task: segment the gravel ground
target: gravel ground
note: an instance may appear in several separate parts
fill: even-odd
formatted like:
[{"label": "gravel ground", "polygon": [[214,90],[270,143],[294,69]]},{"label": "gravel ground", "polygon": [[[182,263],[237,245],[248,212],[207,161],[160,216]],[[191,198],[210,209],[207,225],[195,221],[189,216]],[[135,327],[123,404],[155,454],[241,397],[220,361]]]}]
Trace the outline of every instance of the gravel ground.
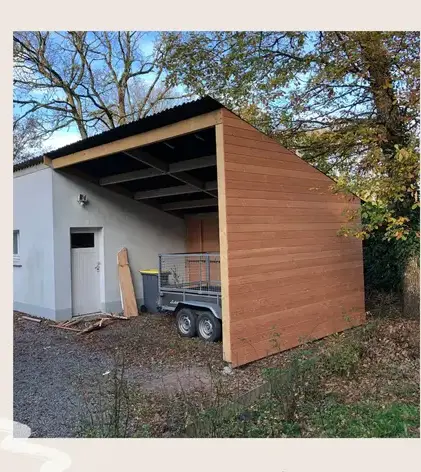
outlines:
[{"label": "gravel ground", "polygon": [[[221,345],[203,345],[187,339],[179,338],[174,328],[173,320],[168,317],[144,317],[126,321],[117,321],[101,330],[80,336],[73,332],[53,328],[51,323],[44,320],[40,323],[33,322],[21,319],[19,313],[15,313],[14,324],[14,420],[29,425],[32,430],[32,437],[73,437],[79,425],[79,418],[85,403],[83,397],[91,399],[98,396],[98,392],[105,373],[111,371],[115,365],[115,351],[123,354],[126,365],[125,377],[128,382],[146,392],[172,391],[181,388],[185,390],[206,386],[210,380],[204,363],[196,362],[202,353],[195,353],[195,347],[221,355]],[[186,346],[179,353],[175,350],[180,342]],[[157,342],[158,337],[155,328],[163,332],[159,339],[164,345]],[[169,341],[164,339],[165,335],[171,335],[175,340]]]},{"label": "gravel ground", "polygon": [[[98,374],[105,372],[109,366],[110,359],[102,353],[90,351],[74,342],[74,335],[48,326],[46,322],[38,323],[22,320],[15,316],[14,361],[14,420],[28,425],[32,430],[32,437],[68,437],[73,435],[74,426],[78,422],[79,404],[81,400],[78,388],[78,376],[82,371],[86,380],[95,378]],[[95,384],[91,383],[92,389]]]}]

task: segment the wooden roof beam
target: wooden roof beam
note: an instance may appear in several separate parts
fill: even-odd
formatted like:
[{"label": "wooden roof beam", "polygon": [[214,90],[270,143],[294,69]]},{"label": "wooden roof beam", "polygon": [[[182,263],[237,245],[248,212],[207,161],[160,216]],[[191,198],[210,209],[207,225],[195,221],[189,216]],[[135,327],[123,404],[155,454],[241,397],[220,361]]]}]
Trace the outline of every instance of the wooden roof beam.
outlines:
[{"label": "wooden roof beam", "polygon": [[134,171],[118,174],[110,175],[112,176],[105,177],[99,180],[99,185],[104,186],[111,185],[136,180],[140,180],[158,176],[163,174],[161,171],[154,168],[145,169]]},{"label": "wooden roof beam", "polygon": [[136,149],[129,151],[123,151],[122,153],[138,161],[163,173],[167,173],[169,170],[169,165],[162,160],[153,156],[146,152],[140,149]]},{"label": "wooden roof beam", "polygon": [[177,186],[150,190],[135,192],[134,197],[135,200],[141,200],[153,198],[158,198],[162,197],[179,195],[195,193],[199,191],[196,187],[189,185],[181,185]]},{"label": "wooden roof beam", "polygon": [[[102,178],[99,182],[102,186],[136,180],[139,180],[160,175],[164,172],[159,168],[163,168],[163,163],[155,161],[152,169],[145,169],[117,174]],[[210,167],[216,165],[216,155],[211,155],[198,158],[185,160],[169,165],[168,172],[172,174],[200,168]],[[125,153],[134,158],[150,165],[152,156],[148,156],[143,151],[142,158],[140,154],[135,156],[135,152]]]},{"label": "wooden roof beam", "polygon": [[168,211],[186,209],[196,208],[200,208],[214,206],[218,205],[218,198],[211,198],[209,199],[195,200],[170,203],[161,205],[161,209],[164,211]]},{"label": "wooden roof beam", "polygon": [[218,188],[218,182],[216,181],[210,181],[205,183],[205,190],[217,190]]},{"label": "wooden roof beam", "polygon": [[185,160],[171,164],[170,164],[169,168],[169,172],[172,173],[187,171],[196,169],[209,167],[216,166],[216,155],[208,155],[210,156],[205,156],[197,158]]},{"label": "wooden roof beam", "polygon": [[[195,193],[199,192],[198,188],[192,185],[186,184],[188,185],[182,185],[151,190],[141,191],[135,193],[133,198],[137,200],[141,200],[145,199],[179,195]],[[203,185],[205,190],[217,190],[217,181],[213,182],[207,182]]]},{"label": "wooden roof beam", "polygon": [[196,187],[197,191],[202,191],[214,197],[216,196],[215,192],[211,190],[207,190],[205,187],[205,183],[195,177],[183,172],[178,169],[174,174],[170,170],[170,166],[166,163],[160,159],[150,155],[149,153],[145,152],[140,149],[136,149],[129,152],[125,152],[123,153],[139,161],[144,164],[148,165],[152,167],[156,170],[162,172],[162,175],[168,175],[186,184]]},{"label": "wooden roof beam", "polygon": [[213,191],[206,190],[205,186],[205,182],[203,182],[200,180],[184,172],[179,172],[181,173],[171,174],[167,174],[178,180],[186,184],[192,185],[192,186],[196,187],[197,191],[202,191],[211,195],[212,196],[216,196]]},{"label": "wooden roof beam", "polygon": [[131,136],[115,141],[97,146],[91,148],[53,159],[46,165],[51,165],[54,169],[70,166],[78,163],[87,161],[129,150],[157,142],[161,142],[175,137],[193,133],[200,130],[210,128],[222,122],[222,117],[220,109],[207,113],[168,125]]}]

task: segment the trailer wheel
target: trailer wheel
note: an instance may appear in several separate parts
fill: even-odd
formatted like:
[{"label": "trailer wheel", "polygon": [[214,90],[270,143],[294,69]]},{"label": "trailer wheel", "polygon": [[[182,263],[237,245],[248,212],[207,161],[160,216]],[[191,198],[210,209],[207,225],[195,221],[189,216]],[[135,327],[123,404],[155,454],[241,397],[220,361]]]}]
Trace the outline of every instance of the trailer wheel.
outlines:
[{"label": "trailer wheel", "polygon": [[184,337],[192,337],[196,336],[197,330],[197,316],[191,309],[187,308],[181,308],[176,315],[176,319],[177,329],[180,335]]},{"label": "trailer wheel", "polygon": [[203,312],[198,318],[197,323],[197,327],[198,335],[202,340],[210,342],[214,342],[218,341],[221,337],[222,331],[221,321],[214,316],[211,312]]}]

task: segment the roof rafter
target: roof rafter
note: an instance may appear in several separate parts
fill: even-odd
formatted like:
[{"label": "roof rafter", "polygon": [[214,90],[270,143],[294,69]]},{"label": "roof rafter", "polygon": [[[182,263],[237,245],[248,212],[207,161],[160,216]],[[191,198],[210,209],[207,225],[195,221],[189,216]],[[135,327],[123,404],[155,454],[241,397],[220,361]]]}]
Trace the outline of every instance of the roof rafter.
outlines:
[{"label": "roof rafter", "polygon": [[155,164],[152,169],[145,169],[111,175],[100,179],[99,183],[103,186],[126,182],[128,181],[139,180],[160,175],[164,173],[168,173],[173,174],[190,170],[215,166],[216,164],[216,155],[212,155],[180,161],[169,165],[168,172],[161,170],[164,163],[158,162],[151,156],[147,156],[144,152],[140,155],[136,157],[134,152],[124,153],[134,158],[141,161],[146,164],[153,163]]},{"label": "roof rafter", "polygon": [[191,185],[180,185],[178,186],[161,188],[152,190],[141,191],[134,193],[134,200],[141,200],[153,198],[157,198],[169,196],[188,194],[194,193],[198,192],[197,188]]},{"label": "roof rafter", "polygon": [[194,200],[188,201],[183,201],[165,204],[161,205],[161,209],[164,211],[178,210],[182,209],[199,208],[215,206],[218,206],[218,198],[211,198],[209,199]]}]

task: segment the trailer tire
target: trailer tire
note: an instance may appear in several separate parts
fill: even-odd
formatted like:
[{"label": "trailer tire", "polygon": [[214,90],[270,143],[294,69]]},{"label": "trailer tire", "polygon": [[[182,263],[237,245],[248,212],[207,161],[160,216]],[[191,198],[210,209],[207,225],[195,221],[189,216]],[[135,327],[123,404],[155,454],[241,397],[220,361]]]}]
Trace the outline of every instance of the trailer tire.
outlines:
[{"label": "trailer tire", "polygon": [[197,315],[189,308],[184,307],[177,311],[176,318],[176,322],[178,333],[183,337],[192,337],[196,336],[197,332]]},{"label": "trailer tire", "polygon": [[221,321],[214,316],[209,310],[208,312],[204,312],[198,317],[197,322],[197,328],[198,336],[203,340],[207,342],[215,342],[221,339],[222,332],[222,328]]}]

